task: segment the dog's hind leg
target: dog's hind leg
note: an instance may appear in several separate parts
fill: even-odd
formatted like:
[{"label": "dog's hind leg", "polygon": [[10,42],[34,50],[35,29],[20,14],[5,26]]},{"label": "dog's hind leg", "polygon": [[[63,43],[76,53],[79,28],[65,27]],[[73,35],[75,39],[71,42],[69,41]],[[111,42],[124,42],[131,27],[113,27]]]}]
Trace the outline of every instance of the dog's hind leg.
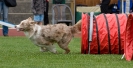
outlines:
[{"label": "dog's hind leg", "polygon": [[67,54],[71,51],[70,50],[68,47],[63,50],[65,50],[65,54]]},{"label": "dog's hind leg", "polygon": [[61,42],[58,43],[58,44],[60,47],[61,48],[65,50],[65,54],[67,54],[71,51],[70,50],[68,47],[68,43],[65,43],[65,44]]}]

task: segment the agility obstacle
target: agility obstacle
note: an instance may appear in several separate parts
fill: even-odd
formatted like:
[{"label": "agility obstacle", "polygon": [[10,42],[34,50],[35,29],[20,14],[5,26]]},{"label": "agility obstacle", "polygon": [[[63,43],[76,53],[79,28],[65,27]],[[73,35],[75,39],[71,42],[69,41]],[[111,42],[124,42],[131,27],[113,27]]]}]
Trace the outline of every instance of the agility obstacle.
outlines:
[{"label": "agility obstacle", "polygon": [[[129,61],[133,59],[133,16],[131,15],[130,14],[129,19],[127,14],[101,14],[97,16],[92,15],[94,16],[92,16],[87,14],[82,14],[82,34],[81,49],[81,53],[84,54],[125,54],[125,59]],[[91,21],[92,17],[93,17],[93,21]],[[90,38],[91,37],[93,38]]]},{"label": "agility obstacle", "polygon": [[15,28],[15,24],[14,26],[13,24],[1,21],[0,20],[0,24],[6,26],[13,28]]},{"label": "agility obstacle", "polygon": [[[0,25],[4,25],[10,27],[9,29],[8,36],[24,36],[26,35],[22,32],[18,32],[16,29],[14,24],[9,23],[1,21],[0,20]],[[2,29],[0,29],[0,36],[3,36],[1,32],[2,32]]]}]

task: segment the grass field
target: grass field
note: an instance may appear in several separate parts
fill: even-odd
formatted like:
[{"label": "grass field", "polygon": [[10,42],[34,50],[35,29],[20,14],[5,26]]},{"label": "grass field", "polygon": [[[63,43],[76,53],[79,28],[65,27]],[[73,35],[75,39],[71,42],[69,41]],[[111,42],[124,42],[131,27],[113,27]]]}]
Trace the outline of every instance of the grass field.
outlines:
[{"label": "grass field", "polygon": [[25,37],[0,37],[0,68],[133,68],[133,61],[131,61],[129,62],[124,59],[122,60],[120,59],[122,55],[92,55],[86,54],[88,55],[80,54],[80,50],[81,46],[80,45],[81,43],[80,38],[74,38],[69,45],[69,47],[71,50],[72,51],[68,54],[63,54],[64,51],[57,46],[57,48],[58,54],[53,54],[49,52],[40,52],[38,47],[36,46],[29,40]]}]

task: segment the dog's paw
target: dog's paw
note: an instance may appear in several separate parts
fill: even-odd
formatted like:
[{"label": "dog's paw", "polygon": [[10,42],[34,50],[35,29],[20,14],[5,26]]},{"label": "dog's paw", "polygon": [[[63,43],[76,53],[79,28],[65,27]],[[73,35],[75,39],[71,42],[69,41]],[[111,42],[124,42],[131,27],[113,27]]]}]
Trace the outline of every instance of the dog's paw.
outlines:
[{"label": "dog's paw", "polygon": [[56,52],[53,52],[51,53],[58,54],[57,50]]},{"label": "dog's paw", "polygon": [[47,52],[49,51],[45,48],[42,48],[41,46],[40,51],[41,52]]},{"label": "dog's paw", "polygon": [[40,52],[48,52],[48,50],[40,50]]},{"label": "dog's paw", "polygon": [[65,52],[65,54],[68,54],[70,51],[68,48]]}]

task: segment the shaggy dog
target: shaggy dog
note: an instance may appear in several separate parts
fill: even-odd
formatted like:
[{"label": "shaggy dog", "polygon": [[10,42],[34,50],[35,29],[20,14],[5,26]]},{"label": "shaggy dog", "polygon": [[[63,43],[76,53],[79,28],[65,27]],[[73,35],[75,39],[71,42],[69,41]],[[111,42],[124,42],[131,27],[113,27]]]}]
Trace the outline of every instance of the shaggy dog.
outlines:
[{"label": "shaggy dog", "polygon": [[45,25],[38,25],[31,19],[33,18],[28,18],[28,19],[21,21],[21,23],[20,24],[15,26],[15,28],[19,31],[23,31],[28,38],[36,45],[40,47],[40,51],[45,52],[45,51],[49,51],[53,53],[57,53],[57,52],[54,46],[52,45],[55,43],[57,43],[58,44],[60,48],[64,49],[66,54],[70,52],[70,51],[68,47],[69,42],[70,42],[73,37],[74,33],[76,33],[80,31],[81,31],[81,21],[80,21],[76,24],[72,26],[68,26],[64,24],[59,24],[49,25],[43,26]]}]

